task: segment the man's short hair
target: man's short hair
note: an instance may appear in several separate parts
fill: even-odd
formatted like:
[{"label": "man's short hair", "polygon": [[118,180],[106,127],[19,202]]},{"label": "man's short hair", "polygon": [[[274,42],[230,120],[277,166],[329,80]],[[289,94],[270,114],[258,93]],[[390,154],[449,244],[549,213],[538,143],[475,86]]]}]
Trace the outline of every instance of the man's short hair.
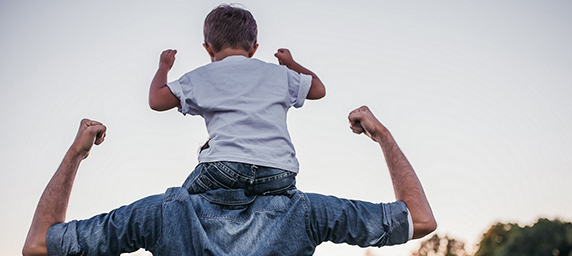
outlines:
[{"label": "man's short hair", "polygon": [[225,48],[241,48],[249,51],[257,41],[257,25],[255,20],[251,13],[244,9],[230,5],[220,5],[211,11],[206,17],[204,25],[204,38],[206,43],[215,51],[219,51]]}]

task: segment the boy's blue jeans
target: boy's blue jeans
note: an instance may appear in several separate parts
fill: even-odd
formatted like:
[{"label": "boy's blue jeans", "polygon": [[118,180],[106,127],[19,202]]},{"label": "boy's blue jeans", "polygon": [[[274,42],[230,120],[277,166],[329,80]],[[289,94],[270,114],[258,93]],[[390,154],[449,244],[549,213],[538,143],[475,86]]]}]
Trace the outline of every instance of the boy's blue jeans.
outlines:
[{"label": "boy's blue jeans", "polygon": [[220,161],[218,162],[200,163],[186,180],[183,186],[189,188],[189,193],[193,194],[197,194],[220,188],[231,189],[244,189],[248,195],[275,195],[283,193],[288,190],[295,189],[295,179],[296,173],[280,169],[249,164],[233,162]]}]

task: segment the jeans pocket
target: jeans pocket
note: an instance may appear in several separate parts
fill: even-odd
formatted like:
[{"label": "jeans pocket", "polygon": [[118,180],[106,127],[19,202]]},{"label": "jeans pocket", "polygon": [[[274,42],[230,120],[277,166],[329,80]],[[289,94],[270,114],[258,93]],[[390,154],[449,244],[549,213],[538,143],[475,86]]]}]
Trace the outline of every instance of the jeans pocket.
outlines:
[{"label": "jeans pocket", "polygon": [[194,194],[201,193],[211,190],[222,188],[227,189],[231,189],[236,182],[236,180],[230,177],[223,172],[214,164],[208,164],[203,167],[198,175],[192,182],[190,186],[191,190],[190,192]]},{"label": "jeans pocket", "polygon": [[277,195],[282,194],[287,191],[289,190],[296,189],[296,187],[295,174],[294,176],[290,176],[286,178],[279,180],[279,182],[275,182],[268,184],[265,186],[260,186],[263,188],[258,192],[264,195]]},{"label": "jeans pocket", "polygon": [[260,170],[262,175],[267,175],[267,176],[255,179],[255,184],[251,192],[251,193],[263,195],[274,195],[281,194],[288,190],[296,188],[295,184],[296,178],[296,173],[291,172],[272,168],[262,168]]}]

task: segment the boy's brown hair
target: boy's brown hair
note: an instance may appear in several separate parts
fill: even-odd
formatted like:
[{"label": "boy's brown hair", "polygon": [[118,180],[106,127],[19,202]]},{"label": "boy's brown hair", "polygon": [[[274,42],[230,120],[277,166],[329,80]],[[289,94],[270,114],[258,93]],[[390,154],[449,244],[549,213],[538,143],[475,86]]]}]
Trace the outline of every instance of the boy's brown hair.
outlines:
[{"label": "boy's brown hair", "polygon": [[211,11],[206,17],[204,25],[204,35],[205,43],[209,45],[214,51],[219,51],[225,48],[241,48],[248,51],[256,44],[257,38],[257,25],[255,20],[251,13],[244,9],[230,5],[220,5]]}]

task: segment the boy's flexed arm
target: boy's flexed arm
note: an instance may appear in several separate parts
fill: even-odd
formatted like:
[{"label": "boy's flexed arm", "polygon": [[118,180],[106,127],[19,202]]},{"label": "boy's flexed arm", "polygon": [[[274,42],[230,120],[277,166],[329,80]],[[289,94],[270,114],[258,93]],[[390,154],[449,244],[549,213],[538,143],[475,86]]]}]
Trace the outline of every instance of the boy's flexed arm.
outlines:
[{"label": "boy's flexed arm", "polygon": [[326,93],[325,87],[321,81],[316,74],[309,70],[304,67],[295,61],[294,61],[290,52],[288,49],[280,48],[275,55],[275,56],[279,61],[280,64],[285,66],[292,70],[302,74],[311,75],[312,77],[312,81],[310,89],[308,94],[306,98],[309,99],[320,99],[324,97]]},{"label": "boy's flexed arm", "polygon": [[149,105],[151,109],[158,111],[163,111],[171,109],[180,105],[180,101],[171,91],[167,85],[168,73],[172,67],[174,63],[175,59],[176,50],[166,50],[161,53],[159,67],[151,83],[149,94]]}]

